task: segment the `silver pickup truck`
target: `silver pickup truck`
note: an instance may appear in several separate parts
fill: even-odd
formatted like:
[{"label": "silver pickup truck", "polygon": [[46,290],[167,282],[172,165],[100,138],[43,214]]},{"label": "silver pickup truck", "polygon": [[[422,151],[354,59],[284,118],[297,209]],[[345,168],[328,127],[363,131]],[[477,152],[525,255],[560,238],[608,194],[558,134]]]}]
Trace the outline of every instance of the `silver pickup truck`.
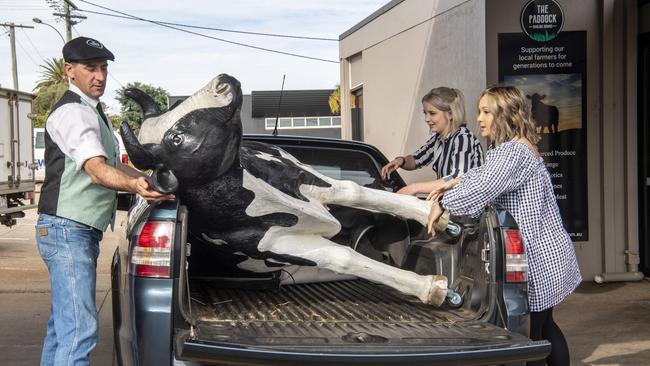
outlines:
[{"label": "silver pickup truck", "polygon": [[[190,234],[187,209],[180,200],[151,205],[142,200],[134,200],[130,206],[126,234],[114,255],[112,265],[114,341],[114,363],[120,365],[510,365],[524,365],[527,360],[544,359],[551,349],[547,341],[532,341],[528,338],[529,322],[526,275],[527,265],[517,225],[507,212],[496,207],[487,207],[480,220],[452,216],[456,228],[431,239],[420,224],[388,215],[330,206],[330,211],[342,224],[342,230],[332,239],[376,260],[422,274],[440,274],[448,277],[452,288],[462,297],[461,302],[436,308],[383,286],[359,279],[280,285],[280,273],[253,276],[229,271],[217,253]],[[277,145],[320,172],[333,178],[351,180],[366,187],[394,191],[405,185],[396,173],[389,182],[382,181],[379,172],[386,159],[376,148],[362,143],[330,139],[262,136],[244,136],[244,141],[260,141]]]}]

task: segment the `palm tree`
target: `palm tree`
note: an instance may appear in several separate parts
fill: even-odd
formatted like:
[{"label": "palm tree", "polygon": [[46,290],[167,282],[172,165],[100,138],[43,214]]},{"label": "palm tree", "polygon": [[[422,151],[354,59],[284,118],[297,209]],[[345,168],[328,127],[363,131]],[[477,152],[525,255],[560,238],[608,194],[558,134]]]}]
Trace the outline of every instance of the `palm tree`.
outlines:
[{"label": "palm tree", "polygon": [[33,90],[37,93],[43,88],[62,84],[67,85],[68,81],[68,77],[65,71],[64,62],[63,58],[53,58],[50,60],[45,60],[45,65],[40,65],[41,71],[41,78],[36,86]]},{"label": "palm tree", "polygon": [[44,60],[45,64],[40,66],[41,70],[41,78],[34,89],[36,97],[34,103],[34,108],[37,113],[37,117],[34,124],[35,127],[43,127],[46,119],[52,108],[68,88],[68,78],[65,70],[63,58],[53,58],[50,60]]},{"label": "palm tree", "polygon": [[340,85],[337,85],[335,89],[333,90],[328,99],[329,106],[332,113],[333,114],[338,114],[340,111],[340,104],[341,100],[340,89]]}]

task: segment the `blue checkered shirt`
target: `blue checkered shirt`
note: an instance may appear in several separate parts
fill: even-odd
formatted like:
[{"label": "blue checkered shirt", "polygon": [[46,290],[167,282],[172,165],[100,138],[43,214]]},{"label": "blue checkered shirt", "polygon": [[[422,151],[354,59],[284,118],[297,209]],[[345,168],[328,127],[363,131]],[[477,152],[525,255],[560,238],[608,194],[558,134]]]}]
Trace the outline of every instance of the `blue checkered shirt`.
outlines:
[{"label": "blue checkered shirt", "polygon": [[524,143],[510,141],[499,145],[488,151],[485,164],[468,172],[461,178],[461,182],[443,195],[442,206],[454,215],[464,215],[478,218],[488,203],[496,203],[510,212],[518,224],[525,247],[529,265],[528,280],[528,294],[530,311],[537,312],[545,310],[558,304],[576,288],[582,280],[572,241],[563,226],[549,174],[545,166],[542,158],[537,158]]}]

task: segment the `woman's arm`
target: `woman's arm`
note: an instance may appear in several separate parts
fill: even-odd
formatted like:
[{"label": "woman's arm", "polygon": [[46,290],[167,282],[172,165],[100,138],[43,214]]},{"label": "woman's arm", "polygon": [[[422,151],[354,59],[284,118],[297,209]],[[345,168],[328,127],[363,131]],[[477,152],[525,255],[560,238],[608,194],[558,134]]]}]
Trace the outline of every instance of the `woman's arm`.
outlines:
[{"label": "woman's arm", "polygon": [[398,194],[415,195],[420,193],[427,194],[438,189],[442,186],[446,183],[441,179],[436,179],[438,180],[419,182],[413,183],[406,186],[397,191]]},{"label": "woman's arm", "polygon": [[395,171],[400,168],[407,170],[413,170],[417,168],[416,161],[412,155],[408,155],[404,157],[401,156],[397,157],[389,163],[384,166],[381,171],[381,175],[384,180],[388,180],[391,173]]},{"label": "woman's arm", "polygon": [[534,171],[534,165],[527,153],[527,146],[517,143],[509,143],[493,150],[483,167],[463,177],[459,184],[444,194],[441,203],[444,208],[449,210],[451,214],[478,217],[482,213],[485,206],[504,193],[517,189]]}]

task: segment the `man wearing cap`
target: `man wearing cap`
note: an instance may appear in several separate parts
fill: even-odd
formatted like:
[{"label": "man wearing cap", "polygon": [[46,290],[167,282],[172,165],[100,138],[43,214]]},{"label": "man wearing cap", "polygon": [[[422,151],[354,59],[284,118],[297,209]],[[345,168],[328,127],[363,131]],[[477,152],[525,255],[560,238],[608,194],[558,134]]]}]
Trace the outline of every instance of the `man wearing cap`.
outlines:
[{"label": "man wearing cap", "polygon": [[51,286],[51,310],[41,358],[41,365],[89,365],[89,354],[96,345],[98,333],[98,319],[95,301],[96,267],[100,241],[108,226],[114,226],[118,190],[137,193],[147,200],[159,201],[173,198],[173,196],[161,194],[151,189],[146,178],[138,171],[123,164],[117,159],[119,147],[99,101],[105,90],[107,74],[107,60],[114,60],[114,56],[99,40],[83,37],[78,37],[66,43],[63,49],[66,73],[70,81],[69,88],[53,108],[46,122],[45,147],[46,174],[39,202],[39,217],[36,226],[36,241],[40,254],[48,268]]}]

